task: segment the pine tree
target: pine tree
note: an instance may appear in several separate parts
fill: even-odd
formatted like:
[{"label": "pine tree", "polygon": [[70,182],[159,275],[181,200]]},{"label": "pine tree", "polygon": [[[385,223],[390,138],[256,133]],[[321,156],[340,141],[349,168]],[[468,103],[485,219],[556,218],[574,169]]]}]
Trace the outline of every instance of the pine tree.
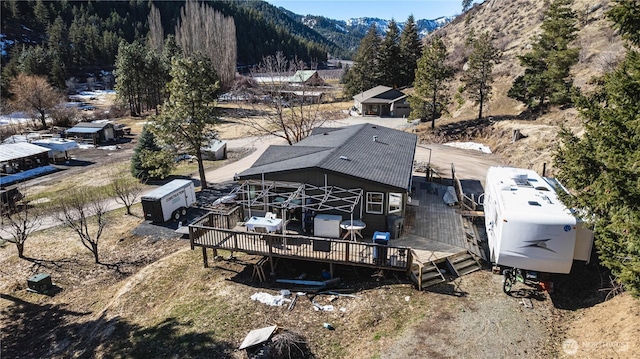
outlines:
[{"label": "pine tree", "polygon": [[400,85],[405,86],[412,85],[415,77],[415,71],[417,67],[417,63],[422,54],[422,44],[420,40],[413,15],[410,15],[405,24],[402,32],[400,36],[399,48],[400,54],[400,61],[399,66],[401,73]]},{"label": "pine tree", "polygon": [[543,32],[533,40],[531,52],[517,57],[525,70],[524,74],[516,78],[511,88],[508,92],[508,96],[524,103],[530,109],[536,111],[544,110],[547,101],[553,105],[560,105],[570,103],[573,84],[570,68],[578,62],[579,48],[570,46],[570,43],[577,37],[576,16],[570,7],[572,0],[554,0],[544,15],[544,20],[541,26]]},{"label": "pine tree", "polygon": [[640,297],[640,181],[640,101],[640,53],[637,49],[640,44],[640,14],[637,0],[623,0],[616,2],[608,14],[625,39],[629,41],[626,57],[613,72],[605,75],[598,90],[592,94],[578,97],[576,104],[583,118],[585,134],[578,136],[565,129],[561,134],[562,142],[554,157],[555,164],[559,170],[558,177],[573,194],[565,196],[564,201],[568,206],[582,210],[586,218],[594,227],[596,245],[600,260],[634,296]]},{"label": "pine tree", "polygon": [[365,36],[360,43],[354,64],[345,78],[345,85],[344,90],[345,96],[350,98],[354,95],[372,88],[379,84],[378,62],[378,58],[377,54],[380,46],[381,41],[377,34],[376,25],[372,23]]},{"label": "pine tree", "polygon": [[119,47],[115,65],[116,67],[115,75],[116,79],[116,92],[118,101],[128,104],[132,116],[138,116],[142,114],[143,110],[143,100],[144,92],[143,87],[146,80],[145,75],[145,61],[146,51],[145,47],[138,42],[129,44],[122,40]]},{"label": "pine tree", "polygon": [[380,45],[377,64],[379,68],[378,73],[380,74],[379,83],[381,85],[397,88],[400,85],[401,77],[399,38],[399,30],[394,18],[389,22],[386,34]]},{"label": "pine tree", "polygon": [[66,61],[69,51],[66,27],[61,17],[58,16],[47,30],[49,58],[51,59],[49,77],[52,83],[58,88],[63,88],[65,81],[67,78],[67,70]]},{"label": "pine tree", "polygon": [[172,169],[174,164],[173,155],[170,151],[164,150],[157,144],[155,134],[145,125],[142,130],[132,156],[131,161],[130,168],[132,176],[144,182],[149,179],[158,178],[164,178],[169,174]]},{"label": "pine tree", "polygon": [[410,118],[431,119],[431,129],[435,128],[435,120],[441,116],[446,110],[446,107],[449,101],[449,95],[447,91],[448,86],[447,82],[453,77],[454,73],[453,68],[446,63],[447,57],[447,51],[444,43],[441,38],[435,37],[425,49],[418,63],[414,85],[415,90],[415,94],[409,98],[411,109]]},{"label": "pine tree", "polygon": [[220,87],[220,81],[210,59],[202,55],[196,55],[182,58],[174,58],[170,72],[171,80],[167,87],[169,98],[163,106],[160,116],[156,117],[154,131],[163,143],[171,144],[177,148],[195,156],[198,163],[199,174],[202,188],[207,188],[206,178],[204,168],[202,148],[216,138],[215,126],[218,121],[216,114],[216,100]]},{"label": "pine tree", "polygon": [[471,7],[473,2],[473,0],[462,0],[462,11],[463,13],[468,11]]},{"label": "pine tree", "polygon": [[502,52],[493,45],[491,36],[487,31],[478,37],[471,35],[467,42],[472,48],[467,65],[467,67],[463,74],[461,79],[464,84],[464,89],[470,97],[479,106],[478,119],[482,119],[484,105],[490,98],[492,89],[493,75],[492,73],[493,65],[499,62]]}]

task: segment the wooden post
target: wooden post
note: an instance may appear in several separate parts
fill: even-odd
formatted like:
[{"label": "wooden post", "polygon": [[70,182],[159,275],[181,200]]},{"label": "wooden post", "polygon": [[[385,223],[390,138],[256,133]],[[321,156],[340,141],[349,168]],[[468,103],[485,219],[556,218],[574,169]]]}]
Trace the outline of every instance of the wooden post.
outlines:
[{"label": "wooden post", "polygon": [[208,268],[208,259],[207,255],[206,248],[205,246],[202,246],[202,251],[204,264],[204,268]]},{"label": "wooden post", "polygon": [[350,262],[349,257],[350,259],[350,255],[349,251],[350,247],[350,243],[348,241],[345,246],[345,255],[344,259],[346,262]]},{"label": "wooden post", "polygon": [[334,278],[334,263],[332,262],[330,262],[330,277],[333,278]]},{"label": "wooden post", "polygon": [[272,243],[271,236],[264,236],[267,238],[266,241],[268,246],[269,252],[269,261],[271,268],[271,274],[275,274],[275,269],[273,257]]}]

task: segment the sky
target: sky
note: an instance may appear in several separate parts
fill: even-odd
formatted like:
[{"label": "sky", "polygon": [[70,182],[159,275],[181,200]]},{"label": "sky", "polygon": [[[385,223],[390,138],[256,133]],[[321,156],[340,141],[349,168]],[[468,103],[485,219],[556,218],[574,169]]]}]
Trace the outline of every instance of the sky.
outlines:
[{"label": "sky", "polygon": [[462,8],[462,0],[323,0],[265,0],[276,7],[281,7],[300,15],[318,15],[333,19],[342,20],[363,17],[372,17],[389,20],[393,18],[398,22],[404,22],[413,13],[415,20],[424,19],[432,20],[442,16],[452,16],[460,13]]}]

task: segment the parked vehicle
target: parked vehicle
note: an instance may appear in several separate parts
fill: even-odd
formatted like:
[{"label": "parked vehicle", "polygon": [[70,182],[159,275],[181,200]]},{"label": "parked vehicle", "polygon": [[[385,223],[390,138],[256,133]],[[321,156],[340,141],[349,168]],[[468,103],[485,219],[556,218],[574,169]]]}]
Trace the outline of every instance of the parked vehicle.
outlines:
[{"label": "parked vehicle", "polygon": [[171,219],[178,220],[187,213],[187,208],[195,202],[195,192],[193,182],[189,180],[176,179],[142,196],[141,201],[144,213],[145,219],[159,223],[166,222]]},{"label": "parked vehicle", "polygon": [[593,242],[593,232],[586,228],[578,216],[570,210],[559,200],[556,191],[563,190],[559,183],[553,179],[543,178],[531,170],[509,167],[491,167],[487,173],[484,198],[485,225],[490,252],[490,259],[495,265],[549,273],[569,273],[574,260],[589,261]]}]

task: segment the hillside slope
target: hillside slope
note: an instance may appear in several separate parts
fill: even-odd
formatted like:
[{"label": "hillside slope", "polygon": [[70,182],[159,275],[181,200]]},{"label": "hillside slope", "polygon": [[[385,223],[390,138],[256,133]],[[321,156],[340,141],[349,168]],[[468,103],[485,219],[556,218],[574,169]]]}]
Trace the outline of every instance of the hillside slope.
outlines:
[{"label": "hillside slope", "polygon": [[[541,170],[543,163],[551,164],[551,152],[555,148],[559,125],[564,124],[580,134],[580,122],[575,109],[554,109],[534,121],[520,116],[525,108],[523,104],[507,97],[507,93],[515,78],[523,73],[524,69],[519,64],[516,56],[527,52],[531,45],[533,36],[540,33],[546,2],[521,0],[511,1],[488,0],[481,4],[477,4],[470,10],[446,26],[434,32],[434,36],[442,36],[448,48],[452,61],[457,68],[462,69],[466,57],[465,40],[471,30],[477,33],[487,31],[495,36],[495,45],[504,50],[502,62],[494,67],[493,96],[485,111],[488,119],[480,122],[472,121],[477,115],[477,106],[467,99],[461,104],[456,101],[450,107],[450,116],[440,121],[445,126],[445,140],[474,139],[490,145],[492,149],[514,165]],[[605,15],[610,6],[607,0],[574,0],[573,10],[578,14],[577,24],[579,31],[575,45],[580,47],[579,63],[572,69],[575,85],[587,92],[593,90],[591,79],[613,68],[624,55],[624,47]],[[527,137],[512,144],[512,134],[516,128]],[[459,86],[460,70],[450,92],[455,93]],[[456,128],[452,123],[459,124]]]}]

